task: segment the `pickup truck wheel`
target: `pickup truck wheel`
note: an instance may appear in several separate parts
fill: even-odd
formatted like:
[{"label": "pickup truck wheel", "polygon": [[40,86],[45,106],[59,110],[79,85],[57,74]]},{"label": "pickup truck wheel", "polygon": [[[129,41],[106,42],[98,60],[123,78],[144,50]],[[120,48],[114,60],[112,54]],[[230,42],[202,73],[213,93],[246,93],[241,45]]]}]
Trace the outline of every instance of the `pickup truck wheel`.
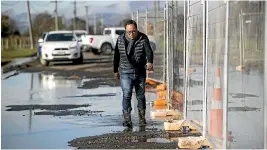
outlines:
[{"label": "pickup truck wheel", "polygon": [[49,66],[49,61],[43,59],[41,55],[40,58],[40,63],[44,66]]},{"label": "pickup truck wheel", "polygon": [[92,49],[92,51],[95,55],[99,55],[100,54],[98,50],[99,49]]},{"label": "pickup truck wheel", "polygon": [[107,43],[106,43],[102,44],[102,45],[100,49],[102,54],[110,55],[112,52],[112,48],[111,44]]},{"label": "pickup truck wheel", "polygon": [[83,53],[81,53],[80,58],[73,60],[73,64],[83,64]]}]

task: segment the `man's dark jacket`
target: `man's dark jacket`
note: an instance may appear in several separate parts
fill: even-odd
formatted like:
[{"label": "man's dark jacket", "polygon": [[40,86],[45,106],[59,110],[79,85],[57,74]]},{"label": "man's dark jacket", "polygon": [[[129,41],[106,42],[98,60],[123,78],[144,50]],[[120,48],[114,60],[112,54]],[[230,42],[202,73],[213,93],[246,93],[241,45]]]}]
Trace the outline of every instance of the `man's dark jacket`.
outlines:
[{"label": "man's dark jacket", "polygon": [[119,36],[116,43],[114,57],[114,73],[118,73],[118,68],[121,73],[132,73],[141,74],[146,72],[146,63],[153,63],[153,52],[148,38],[144,33],[138,32],[135,42],[131,49],[127,51],[128,42],[126,38],[125,37],[125,33]]}]

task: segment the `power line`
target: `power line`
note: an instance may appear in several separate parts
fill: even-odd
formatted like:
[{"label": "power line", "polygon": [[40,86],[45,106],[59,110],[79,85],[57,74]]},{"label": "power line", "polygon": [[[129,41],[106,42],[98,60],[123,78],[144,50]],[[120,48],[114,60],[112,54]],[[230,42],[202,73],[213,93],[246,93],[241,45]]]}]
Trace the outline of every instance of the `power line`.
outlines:
[{"label": "power line", "polygon": [[21,2],[22,1],[20,1],[10,4],[1,2],[1,5],[4,6],[14,6]]},{"label": "power line", "polygon": [[33,8],[32,2],[31,4],[29,4],[32,10],[37,14],[41,13],[38,11],[37,12],[37,8],[36,10],[34,6]]},{"label": "power line", "polygon": [[34,3],[35,4],[31,3],[31,4],[36,5],[38,7],[48,7],[46,6],[50,4],[50,2],[49,2],[44,4]]}]

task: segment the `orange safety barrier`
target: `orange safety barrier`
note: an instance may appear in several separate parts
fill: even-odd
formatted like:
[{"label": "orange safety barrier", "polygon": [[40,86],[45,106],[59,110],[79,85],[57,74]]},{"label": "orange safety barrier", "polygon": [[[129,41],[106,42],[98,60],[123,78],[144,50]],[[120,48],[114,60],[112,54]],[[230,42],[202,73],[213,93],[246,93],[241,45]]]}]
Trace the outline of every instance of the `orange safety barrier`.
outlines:
[{"label": "orange safety barrier", "polygon": [[166,106],[164,105],[155,105],[154,104],[153,109],[158,110],[162,109],[166,109]]},{"label": "orange safety barrier", "polygon": [[217,67],[216,70],[216,79],[215,84],[213,90],[213,98],[211,104],[210,119],[210,123],[209,134],[214,137],[221,138],[222,136],[222,131],[223,123],[222,125],[223,117],[223,107],[222,98],[220,80],[220,67]]},{"label": "orange safety barrier", "polygon": [[155,85],[157,84],[157,82],[150,79],[146,79],[146,84]]},{"label": "orange safety barrier", "polygon": [[166,98],[167,94],[167,91],[165,90],[163,91],[157,91],[157,94],[158,98],[162,99],[166,99],[167,97]]},{"label": "orange safety barrier", "polygon": [[158,91],[162,90],[166,90],[166,84],[161,84],[156,87],[156,88]]},{"label": "orange safety barrier", "polygon": [[158,99],[154,101],[154,106],[165,106],[167,103],[166,99]]}]

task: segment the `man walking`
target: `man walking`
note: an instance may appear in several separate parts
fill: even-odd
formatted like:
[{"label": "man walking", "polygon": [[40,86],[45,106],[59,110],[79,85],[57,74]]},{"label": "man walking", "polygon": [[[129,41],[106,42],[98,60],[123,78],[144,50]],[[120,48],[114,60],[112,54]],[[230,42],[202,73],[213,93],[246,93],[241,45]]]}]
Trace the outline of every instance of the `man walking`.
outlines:
[{"label": "man walking", "polygon": [[138,31],[136,22],[132,20],[128,20],[125,25],[126,32],[118,37],[115,49],[114,58],[114,71],[116,79],[120,79],[121,87],[123,92],[122,109],[124,117],[124,121],[123,126],[132,128],[131,113],[132,108],[131,103],[132,93],[133,87],[135,87],[136,95],[138,102],[139,122],[140,126],[144,126],[146,123],[145,114],[146,106],[145,89],[146,73],[146,69],[152,72],[153,68],[153,54],[148,37],[145,34]]}]

